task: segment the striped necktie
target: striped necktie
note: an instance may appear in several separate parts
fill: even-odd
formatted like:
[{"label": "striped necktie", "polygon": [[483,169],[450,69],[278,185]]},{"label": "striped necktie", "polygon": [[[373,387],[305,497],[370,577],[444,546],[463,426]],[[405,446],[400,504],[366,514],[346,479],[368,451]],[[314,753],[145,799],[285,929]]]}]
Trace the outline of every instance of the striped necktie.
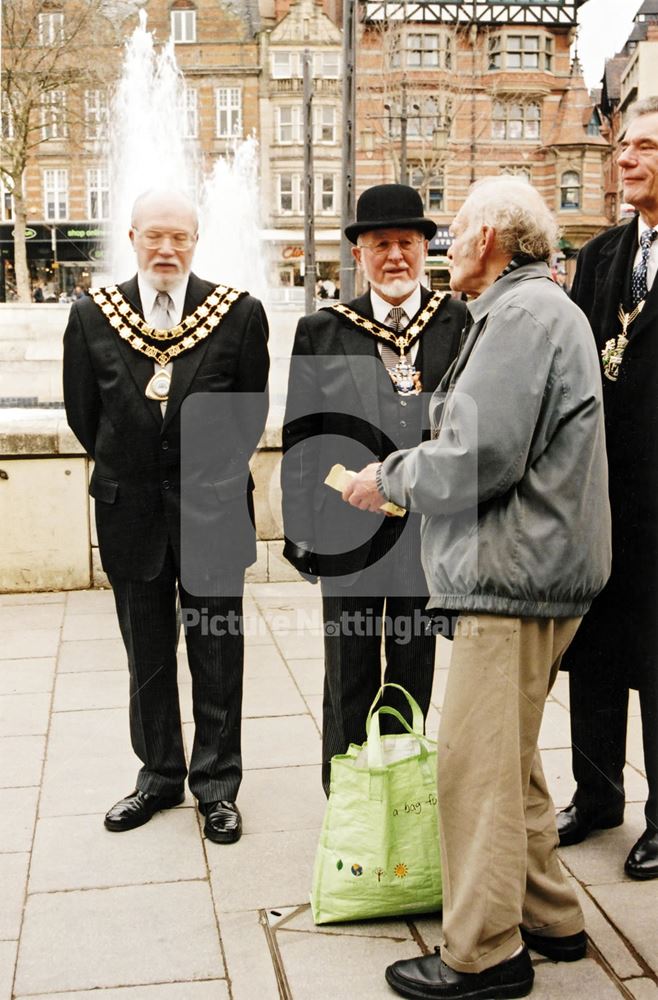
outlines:
[{"label": "striped necktie", "polygon": [[658,236],[658,230],[654,229],[648,229],[643,232],[640,238],[641,259],[633,269],[631,283],[632,300],[633,306],[637,306],[639,302],[647,296],[648,292],[647,278],[648,276],[648,264],[651,247],[654,241]]},{"label": "striped necktie", "polygon": [[[391,308],[386,319],[386,325],[397,333],[401,332],[407,325],[408,317],[402,306],[395,306]],[[401,360],[399,353],[386,343],[381,342],[381,358],[387,370],[394,368]],[[405,351],[404,360],[411,365],[411,357],[409,353]]]}]

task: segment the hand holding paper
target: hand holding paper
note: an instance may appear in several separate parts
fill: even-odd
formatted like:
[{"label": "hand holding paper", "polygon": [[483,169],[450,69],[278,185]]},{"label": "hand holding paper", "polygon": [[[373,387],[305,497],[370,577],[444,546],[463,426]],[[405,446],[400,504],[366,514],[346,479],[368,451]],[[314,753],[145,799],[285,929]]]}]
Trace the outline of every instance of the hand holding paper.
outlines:
[{"label": "hand holding paper", "polygon": [[358,473],[348,470],[340,464],[333,465],[325,480],[325,484],[341,492],[344,500],[352,505],[372,512],[401,517],[405,515],[406,511],[395,503],[383,499],[376,482],[376,471],[379,463],[371,463]]}]

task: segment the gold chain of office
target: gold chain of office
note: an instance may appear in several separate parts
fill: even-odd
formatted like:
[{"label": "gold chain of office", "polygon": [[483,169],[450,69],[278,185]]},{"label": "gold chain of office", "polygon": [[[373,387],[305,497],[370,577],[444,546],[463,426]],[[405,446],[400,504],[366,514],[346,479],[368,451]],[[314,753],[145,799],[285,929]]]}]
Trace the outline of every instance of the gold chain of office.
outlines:
[{"label": "gold chain of office", "polygon": [[327,308],[332,311],[348,319],[355,325],[363,329],[377,339],[386,341],[394,346],[399,352],[401,357],[407,352],[426,327],[435,314],[444,299],[448,296],[447,292],[435,292],[415,320],[411,323],[401,332],[397,332],[361,315],[342,303]]},{"label": "gold chain of office", "polygon": [[[207,298],[179,324],[169,329],[159,329],[149,326],[128,301],[117,286],[109,286],[90,291],[91,298],[102,311],[108,322],[133,349],[156,361],[162,366],[208,337],[220,324],[237,300],[247,293],[222,285],[217,285]],[[147,341],[177,341],[164,350]]]}]

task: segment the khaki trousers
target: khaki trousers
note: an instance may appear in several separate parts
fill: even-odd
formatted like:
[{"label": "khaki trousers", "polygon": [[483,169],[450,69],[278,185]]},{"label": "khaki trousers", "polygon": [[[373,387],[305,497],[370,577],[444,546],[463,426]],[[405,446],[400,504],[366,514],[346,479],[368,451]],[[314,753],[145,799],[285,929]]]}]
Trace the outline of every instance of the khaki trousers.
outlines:
[{"label": "khaki trousers", "polygon": [[544,705],[557,674],[561,658],[582,619],[536,619],[479,614],[459,618],[438,736],[438,788],[444,892],[442,959],[458,972],[477,973],[509,958],[521,944],[519,925],[547,936],[570,935],[583,930],[582,910],[559,865],[556,852],[558,841],[553,803],[548,793],[537,745]]}]

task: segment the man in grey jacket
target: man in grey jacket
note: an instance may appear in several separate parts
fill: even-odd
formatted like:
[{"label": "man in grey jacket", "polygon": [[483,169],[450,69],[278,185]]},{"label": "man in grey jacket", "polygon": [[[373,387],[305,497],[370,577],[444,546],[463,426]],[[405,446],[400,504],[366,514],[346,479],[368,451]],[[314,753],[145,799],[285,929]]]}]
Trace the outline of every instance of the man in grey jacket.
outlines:
[{"label": "man in grey jacket", "polygon": [[422,514],[422,558],[433,605],[456,609],[468,616],[468,629],[457,628],[439,732],[439,804],[444,885],[443,940],[440,953],[396,963],[385,972],[389,984],[403,996],[421,998],[524,996],[532,990],[533,972],[526,945],[554,960],[576,960],[586,953],[582,910],[558,867],[555,819],[537,748],[542,712],[562,657],[590,603],[606,582],[610,568],[610,527],[600,379],[596,352],[586,318],[552,281],[547,263],[556,242],[557,227],[537,190],[515,178],[492,178],[477,183],[452,225],[451,288],[467,293],[473,325],[459,357],[432,399],[432,440],[366,467],[342,495],[354,506],[375,511],[386,498]]}]

